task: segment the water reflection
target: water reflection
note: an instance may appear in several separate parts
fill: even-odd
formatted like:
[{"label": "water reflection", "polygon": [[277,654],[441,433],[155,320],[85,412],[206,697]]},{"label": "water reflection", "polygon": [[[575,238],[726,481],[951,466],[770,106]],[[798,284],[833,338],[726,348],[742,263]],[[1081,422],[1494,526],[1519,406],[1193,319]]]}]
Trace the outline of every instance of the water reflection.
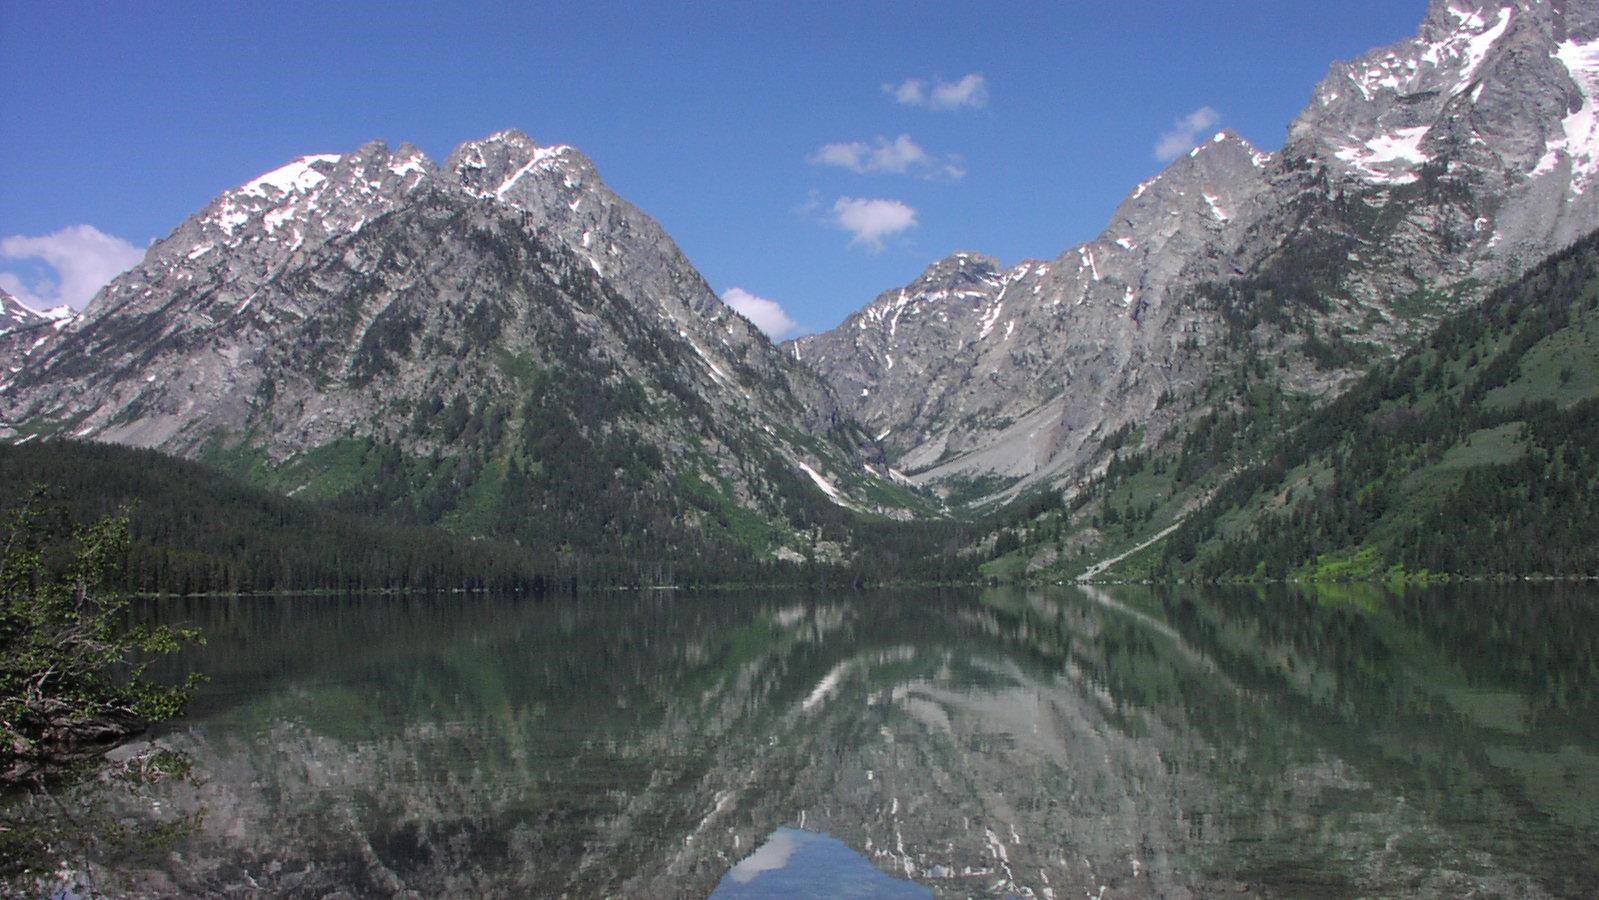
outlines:
[{"label": "water reflection", "polygon": [[828,836],[791,828],[779,828],[765,843],[730,869],[711,895],[712,900],[744,900],[748,898],[815,898],[819,900],[837,900],[841,898],[929,898],[933,895],[925,888],[887,876],[842,842]]},{"label": "water reflection", "polygon": [[203,830],[157,867],[121,866],[128,893],[256,892],[697,896],[746,884],[730,874],[823,832],[860,855],[819,852],[808,883],[853,885],[852,858],[943,895],[1434,894],[1578,895],[1599,880],[1599,600],[1591,587],[1486,587],[1413,593],[1066,589],[955,594],[640,596],[562,604],[474,598],[198,601],[168,604],[161,614],[198,623],[211,637],[199,664],[213,676],[188,725],[164,738],[192,755],[208,782],[165,802],[206,813]]}]

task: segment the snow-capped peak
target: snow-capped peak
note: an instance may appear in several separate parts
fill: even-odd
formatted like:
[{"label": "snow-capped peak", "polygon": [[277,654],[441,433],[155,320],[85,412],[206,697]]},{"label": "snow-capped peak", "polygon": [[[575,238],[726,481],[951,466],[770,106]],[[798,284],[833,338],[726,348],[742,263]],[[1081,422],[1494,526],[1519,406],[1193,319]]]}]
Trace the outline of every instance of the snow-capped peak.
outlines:
[{"label": "snow-capped peak", "polygon": [[1467,110],[1478,106],[1486,89],[1506,79],[1521,80],[1538,77],[1516,57],[1528,43],[1548,39],[1556,13],[1537,0],[1435,0],[1419,35],[1375,50],[1358,59],[1333,65],[1328,75],[1316,88],[1312,104],[1295,120],[1288,135],[1293,155],[1332,161],[1336,169],[1373,185],[1402,185],[1418,181],[1421,167],[1438,160],[1440,151],[1473,140]]},{"label": "snow-capped peak", "polygon": [[4,333],[15,328],[36,324],[42,318],[41,314],[24,304],[3,290],[0,290],[0,333]]},{"label": "snow-capped peak", "polygon": [[[337,154],[319,154],[301,157],[279,168],[266,173],[226,193],[219,199],[218,209],[209,219],[229,237],[233,237],[246,223],[266,209],[279,206],[314,192],[327,181],[328,175],[344,158]],[[268,231],[276,229],[269,224]]]},{"label": "snow-capped peak", "polygon": [[237,189],[235,193],[261,196],[271,199],[290,193],[303,193],[312,189],[327,179],[326,171],[343,159],[340,154],[318,154],[301,157],[284,166],[260,176]]},{"label": "snow-capped peak", "polygon": [[527,173],[547,166],[573,150],[565,144],[551,147],[534,147],[532,155],[528,162],[509,176],[492,192],[497,199],[503,199],[506,193]]}]

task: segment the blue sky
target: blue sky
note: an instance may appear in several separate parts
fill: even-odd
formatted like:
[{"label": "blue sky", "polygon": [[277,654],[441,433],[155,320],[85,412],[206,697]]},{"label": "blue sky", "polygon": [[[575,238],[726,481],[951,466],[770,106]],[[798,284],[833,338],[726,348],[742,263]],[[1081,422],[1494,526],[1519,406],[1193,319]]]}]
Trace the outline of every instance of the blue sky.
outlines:
[{"label": "blue sky", "polygon": [[221,192],[305,153],[346,152],[373,138],[416,144],[438,161],[460,142],[514,126],[543,143],[572,143],[592,157],[609,185],[663,223],[719,294],[735,288],[782,304],[800,331],[823,329],[957,248],[988,253],[1007,263],[1055,254],[1098,233],[1123,195],[1166,165],[1155,150],[1186,119],[1235,130],[1263,149],[1274,150],[1330,63],[1415,33],[1426,0],[985,3],[899,2],[376,3],[0,2],[0,281],[40,302],[75,292],[131,258],[81,225],[143,249]]}]

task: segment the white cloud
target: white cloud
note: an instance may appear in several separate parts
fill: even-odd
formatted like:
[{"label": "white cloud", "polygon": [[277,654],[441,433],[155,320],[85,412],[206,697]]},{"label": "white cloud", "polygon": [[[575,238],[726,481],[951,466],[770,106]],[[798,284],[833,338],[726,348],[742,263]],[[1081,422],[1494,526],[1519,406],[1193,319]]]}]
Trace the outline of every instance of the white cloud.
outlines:
[{"label": "white cloud", "polygon": [[811,164],[833,166],[859,173],[913,174],[926,179],[959,180],[965,173],[961,158],[953,154],[941,160],[929,153],[905,133],[891,141],[879,135],[873,143],[855,142],[826,144],[807,158]]},{"label": "white cloud", "polygon": [[884,238],[917,225],[916,210],[897,200],[887,199],[862,199],[843,197],[836,201],[833,207],[836,224],[853,234],[852,243],[862,244],[874,252],[882,249]]},{"label": "white cloud", "polygon": [[1200,142],[1201,136],[1219,123],[1220,115],[1212,107],[1204,106],[1175,121],[1171,129],[1162,134],[1155,147],[1154,151],[1156,158],[1162,161],[1171,161]]},{"label": "white cloud", "polygon": [[891,142],[881,136],[871,145],[861,142],[827,144],[810,157],[811,163],[843,167],[859,173],[880,172],[903,174],[913,166],[927,163],[929,159],[928,153],[907,135],[902,134]]},{"label": "white cloud", "polygon": [[952,110],[964,107],[980,108],[986,106],[989,96],[985,75],[970,73],[953,82],[935,80],[930,83],[922,79],[910,78],[898,84],[883,84],[882,89],[900,104],[936,110]]},{"label": "white cloud", "polygon": [[748,319],[771,338],[775,340],[786,336],[798,328],[798,323],[792,319],[778,302],[757,296],[739,287],[732,287],[722,293],[721,298],[726,304]]},{"label": "white cloud", "polygon": [[933,89],[929,104],[936,109],[955,109],[965,106],[980,108],[986,106],[988,99],[988,92],[985,77],[979,74],[968,74],[955,83],[938,83]]},{"label": "white cloud", "polygon": [[881,85],[884,92],[894,97],[897,102],[903,105],[920,106],[925,105],[927,101],[926,83],[919,79],[908,79],[898,85],[888,84]]},{"label": "white cloud", "polygon": [[77,309],[83,308],[98,290],[115,277],[140,262],[145,251],[115,236],[108,235],[89,225],[75,225],[45,236],[10,236],[0,240],[0,258],[11,260],[39,260],[55,272],[57,278],[36,278],[28,282],[14,272],[0,272],[0,286],[31,307],[40,310],[65,304]]}]

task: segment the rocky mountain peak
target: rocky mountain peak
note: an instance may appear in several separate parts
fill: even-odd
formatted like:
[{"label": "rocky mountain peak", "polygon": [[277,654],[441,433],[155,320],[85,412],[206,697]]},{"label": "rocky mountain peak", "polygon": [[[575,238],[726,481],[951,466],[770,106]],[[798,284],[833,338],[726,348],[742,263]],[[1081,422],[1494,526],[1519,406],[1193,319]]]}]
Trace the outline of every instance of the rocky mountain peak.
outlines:
[{"label": "rocky mountain peak", "polygon": [[1003,270],[998,260],[987,255],[966,251],[960,251],[933,263],[908,287],[908,292],[926,298],[935,293],[958,295],[964,292],[985,293],[998,285],[1003,276]]},{"label": "rocky mountain peak", "polygon": [[540,189],[545,179],[536,176],[560,170],[563,182],[581,181],[583,175],[593,175],[593,164],[576,149],[566,145],[542,146],[520,130],[511,129],[495,133],[486,138],[462,143],[446,160],[443,170],[469,191],[480,196],[527,206],[540,205],[532,195]]},{"label": "rocky mountain peak", "polygon": [[1414,184],[1428,164],[1499,176],[1508,171],[1518,178],[1530,171],[1560,134],[1561,119],[1587,105],[1585,83],[1592,59],[1573,35],[1593,31],[1592,12],[1568,14],[1569,5],[1533,0],[1434,0],[1418,35],[1335,65],[1314,91],[1312,102],[1291,125],[1285,153],[1323,161],[1338,175],[1376,185]]},{"label": "rocky mountain peak", "polygon": [[1150,442],[1210,401],[1204,394],[1237,346],[1257,347],[1281,359],[1273,376],[1287,392],[1324,397],[1350,373],[1313,336],[1336,334],[1351,358],[1390,352],[1426,329],[1429,317],[1475,299],[1474,291],[1592,230],[1599,215],[1599,9],[1567,0],[1435,0],[1416,36],[1333,66],[1293,125],[1281,153],[1262,153],[1234,132],[1219,132],[1128,193],[1097,240],[1067,248],[1058,258],[960,282],[953,258],[940,261],[904,289],[885,292],[835,330],[796,341],[793,351],[825,374],[852,412],[883,442],[900,468],[923,483],[961,485],[964,479],[1016,479],[1010,491],[1044,479],[1067,481],[1092,471],[1103,436],[1136,425]]},{"label": "rocky mountain peak", "polygon": [[385,143],[375,140],[348,154],[320,154],[301,157],[220,195],[196,218],[185,224],[196,228],[174,232],[175,241],[162,242],[188,245],[203,237],[217,245],[236,247],[243,243],[285,243],[295,248],[307,241],[353,230],[395,205],[398,199],[429,179],[437,169],[421,152],[408,145],[392,154]]},{"label": "rocky mountain peak", "polygon": [[0,391],[4,390],[13,375],[21,370],[24,361],[48,345],[54,337],[77,321],[77,312],[64,305],[40,312],[30,308],[5,290],[0,289]]},{"label": "rocky mountain peak", "polygon": [[[440,169],[415,147],[371,142],[349,153],[306,155],[222,193],[99,293],[90,316],[0,374],[0,439],[63,434],[201,457],[225,451],[257,458],[268,469],[303,464],[308,456],[361,446],[427,468],[453,458],[451,480],[524,479],[519,491],[494,482],[483,494],[528,501],[526,480],[571,462],[564,484],[599,471],[605,480],[626,469],[629,486],[662,502],[652,532],[679,531],[683,515],[666,507],[679,475],[718,493],[698,506],[761,511],[777,522],[787,502],[814,486],[822,502],[877,509],[861,492],[878,477],[863,470],[876,449],[836,415],[837,401],[816,375],[784,358],[750,323],[724,306],[656,222],[605,186],[586,157],[570,147],[542,147],[522,132],[508,131],[461,145]],[[12,342],[0,337],[0,360],[17,359]],[[453,494],[438,500],[429,516],[456,502]],[[790,478],[769,474],[787,463]]]},{"label": "rocky mountain peak", "polygon": [[23,304],[13,296],[4,290],[0,288],[0,335],[16,328],[36,324],[44,319],[42,315]]},{"label": "rocky mountain peak", "polygon": [[1219,228],[1236,219],[1238,211],[1266,186],[1267,169],[1274,155],[1262,153],[1236,133],[1225,129],[1189,151],[1156,176],[1138,185],[1119,206],[1099,240],[1116,244],[1123,250],[1141,250],[1146,253],[1182,232]]}]

